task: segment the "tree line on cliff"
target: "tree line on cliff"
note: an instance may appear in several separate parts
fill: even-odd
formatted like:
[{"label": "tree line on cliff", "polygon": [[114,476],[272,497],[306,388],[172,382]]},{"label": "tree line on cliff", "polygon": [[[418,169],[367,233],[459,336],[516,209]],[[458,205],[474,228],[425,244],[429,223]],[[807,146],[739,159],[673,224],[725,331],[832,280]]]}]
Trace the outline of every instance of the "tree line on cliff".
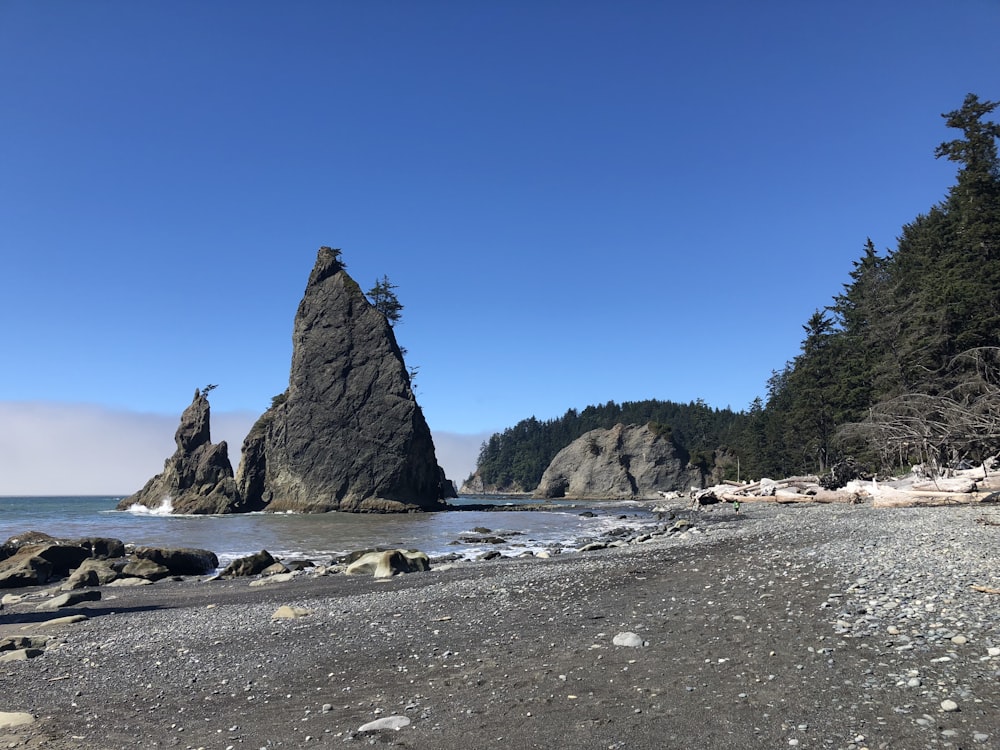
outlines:
[{"label": "tree line on cliff", "polygon": [[941,116],[960,136],[939,145],[934,156],[958,163],[957,179],[942,201],[903,226],[895,248],[881,252],[867,239],[841,293],[807,319],[799,353],[771,374],[766,400],[758,398],[744,411],[711,408],[701,401],[684,404],[653,400],[570,409],[561,417],[543,422],[532,417],[490,438],[481,448],[476,470],[486,486],[532,490],[556,452],[587,431],[617,423],[652,424],[666,432],[693,463],[728,478],[827,472],[832,464],[849,457],[873,470],[888,471],[913,462],[945,463],[966,458],[977,459],[1000,450],[1000,162],[997,150],[1000,126],[986,118],[1000,105],[969,93],[960,108]]}]

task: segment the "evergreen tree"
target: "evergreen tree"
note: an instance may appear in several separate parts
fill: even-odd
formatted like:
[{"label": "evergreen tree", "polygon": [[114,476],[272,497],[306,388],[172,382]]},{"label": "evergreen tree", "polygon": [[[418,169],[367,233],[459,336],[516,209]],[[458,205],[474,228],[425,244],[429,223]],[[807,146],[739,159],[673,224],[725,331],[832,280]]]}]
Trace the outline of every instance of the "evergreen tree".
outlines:
[{"label": "evergreen tree", "polygon": [[945,235],[950,245],[948,320],[949,333],[954,336],[952,349],[946,353],[951,356],[968,349],[997,343],[1000,329],[1000,162],[996,143],[1000,136],[1000,125],[982,119],[1000,106],[1000,102],[980,101],[976,95],[968,94],[961,109],[943,115],[948,127],[961,130],[964,137],[939,144],[935,157],[944,157],[961,165],[956,184],[950,191],[945,205],[950,218]]},{"label": "evergreen tree", "polygon": [[394,291],[399,287],[391,282],[384,274],[381,280],[377,280],[374,286],[366,293],[372,304],[379,312],[384,314],[390,325],[394,327],[401,318],[403,307]]}]

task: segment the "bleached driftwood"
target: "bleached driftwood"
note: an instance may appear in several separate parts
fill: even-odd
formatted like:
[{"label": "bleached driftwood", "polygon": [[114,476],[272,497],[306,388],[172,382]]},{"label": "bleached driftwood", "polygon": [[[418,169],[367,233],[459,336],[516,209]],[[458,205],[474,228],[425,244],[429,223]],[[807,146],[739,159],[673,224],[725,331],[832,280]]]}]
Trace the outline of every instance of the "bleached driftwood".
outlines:
[{"label": "bleached driftwood", "polygon": [[984,493],[972,491],[958,492],[919,490],[910,487],[898,488],[887,485],[880,485],[874,479],[866,490],[872,498],[873,507],[905,507],[930,506],[979,503],[989,497],[989,493]]},{"label": "bleached driftwood", "polygon": [[980,585],[971,585],[970,588],[976,591],[989,594],[1000,594],[1000,589],[993,588]]},{"label": "bleached driftwood", "polygon": [[827,490],[817,487],[806,492],[797,492],[781,490],[772,495],[747,495],[732,493],[723,493],[715,495],[720,501],[727,502],[751,503],[758,502],[773,502],[779,504],[810,503],[821,503],[825,504],[838,503],[851,504],[861,502],[861,498],[858,493],[839,490]]},{"label": "bleached driftwood", "polygon": [[803,476],[794,476],[779,480],[765,479],[755,483],[736,486],[735,494],[744,494],[749,495],[758,494],[763,487],[781,487],[795,484],[818,485],[819,481],[818,477],[811,475],[805,475]]}]

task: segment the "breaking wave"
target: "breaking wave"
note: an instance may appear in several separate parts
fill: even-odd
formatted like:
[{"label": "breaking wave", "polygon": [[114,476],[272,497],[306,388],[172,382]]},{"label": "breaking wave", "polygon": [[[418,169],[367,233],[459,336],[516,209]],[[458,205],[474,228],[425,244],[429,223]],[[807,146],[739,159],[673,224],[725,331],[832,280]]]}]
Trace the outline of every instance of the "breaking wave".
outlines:
[{"label": "breaking wave", "polygon": [[138,503],[131,505],[126,512],[138,515],[167,516],[173,514],[172,497],[168,495],[163,498],[160,505],[156,508],[152,509]]}]

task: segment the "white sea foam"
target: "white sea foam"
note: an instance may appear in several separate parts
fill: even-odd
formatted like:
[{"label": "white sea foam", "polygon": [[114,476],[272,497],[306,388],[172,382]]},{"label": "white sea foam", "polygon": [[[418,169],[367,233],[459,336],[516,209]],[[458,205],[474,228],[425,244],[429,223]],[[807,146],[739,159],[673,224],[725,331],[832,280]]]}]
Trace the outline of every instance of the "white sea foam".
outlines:
[{"label": "white sea foam", "polygon": [[127,510],[127,512],[137,515],[167,516],[173,514],[172,496],[167,495],[162,500],[160,506],[154,509],[149,508],[138,503],[131,505]]}]

